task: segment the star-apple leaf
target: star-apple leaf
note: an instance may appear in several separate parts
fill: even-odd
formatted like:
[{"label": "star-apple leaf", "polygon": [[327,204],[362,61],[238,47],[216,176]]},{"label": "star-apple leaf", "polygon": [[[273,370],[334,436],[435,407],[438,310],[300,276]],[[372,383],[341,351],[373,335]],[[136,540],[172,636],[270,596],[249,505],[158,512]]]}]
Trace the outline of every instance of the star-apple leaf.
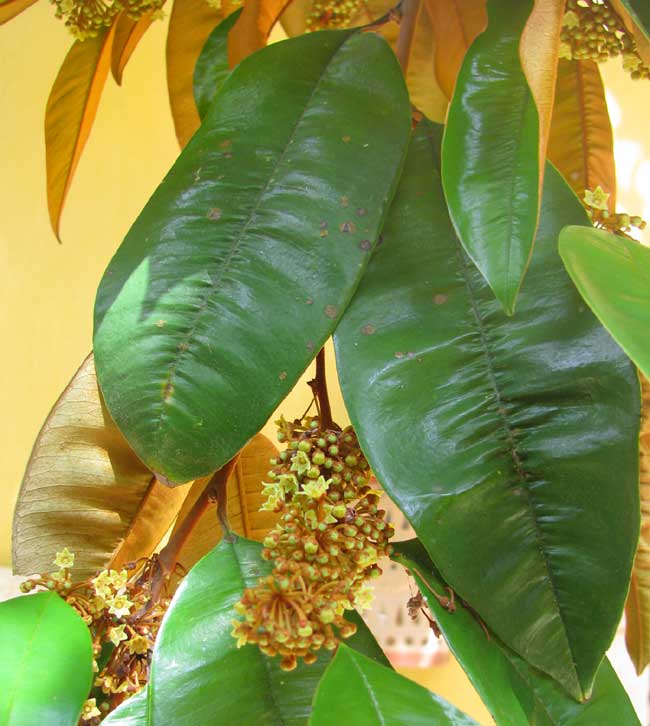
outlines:
[{"label": "star-apple leaf", "polygon": [[95,309],[95,356],[99,380],[109,411],[142,461],[174,483],[209,475],[234,456],[261,427],[292,387],[335,327],[359,281],[376,240],[402,164],[411,128],[407,94],[395,57],[381,37],[347,30],[309,34],[270,46],[244,60],[227,79],[201,127],[146,206],[110,264],[100,284]]},{"label": "star-apple leaf", "polygon": [[194,73],[194,96],[198,112],[201,119],[205,117],[217,92],[232,70],[228,64],[227,45],[229,32],[241,13],[241,8],[223,20],[212,32],[208,38],[196,62]]},{"label": "star-apple leaf", "polygon": [[642,519],[641,524],[641,532],[630,585],[630,590],[625,608],[626,620],[626,629],[625,633],[627,649],[638,673],[641,674],[650,661],[650,380],[641,375],[643,405],[640,438],[640,491]]},{"label": "star-apple leaf", "polygon": [[172,489],[160,483],[135,455],[107,412],[97,385],[93,358],[89,355],[52,409],[35,442],[15,507],[12,540],[14,573],[26,575],[54,570],[52,562],[56,552],[67,546],[75,554],[74,581],[83,580],[106,566],[119,567],[125,563],[150,555],[172,524],[188,492],[187,488]]},{"label": "star-apple leaf", "polygon": [[376,663],[342,643],[324,674],[316,692],[310,726],[329,726],[334,723],[348,723],[357,725],[386,724],[407,724],[411,726],[476,726],[476,721],[437,695],[390,669]]},{"label": "star-apple leaf", "polygon": [[620,620],[638,537],[639,517],[638,471],[639,385],[634,367],[586,307],[562,267],[557,250],[557,235],[566,224],[588,224],[587,216],[572,191],[550,165],[547,170],[536,253],[515,319],[505,316],[478,271],[463,252],[449,219],[440,184],[437,127],[424,123],[417,130],[396,197],[383,232],[385,237],[335,335],[339,375],[348,411],[376,477],[405,514],[447,582],[478,611],[490,628],[507,644],[535,666],[554,677],[576,698],[586,698],[601,660]]},{"label": "star-apple leaf", "polygon": [[0,4],[0,25],[4,24],[21,13],[35,3],[37,0],[8,0]]},{"label": "star-apple leaf", "polygon": [[170,105],[176,134],[180,147],[183,149],[200,125],[200,119],[193,93],[193,82],[195,65],[207,38],[224,16],[205,0],[174,0],[170,16],[166,47],[167,82]]},{"label": "star-apple leaf", "polygon": [[417,540],[396,543],[395,561],[405,566],[414,578],[450,648],[477,690],[499,726],[528,726],[533,723],[542,726],[589,726],[593,724],[619,724],[623,726],[638,726],[639,722],[629,698],[607,658],[600,664],[591,697],[584,705],[572,699],[553,681],[529,665],[484,628],[475,614],[461,602],[455,602],[455,609],[452,613],[441,604],[440,598],[449,597],[449,593],[423,547]]},{"label": "star-apple leaf", "polygon": [[603,85],[598,64],[592,61],[560,60],[559,64],[554,108],[548,147],[548,157],[581,199],[584,195],[585,190],[594,190],[599,186],[609,194],[610,213],[615,211],[616,177],[613,148],[613,137]]},{"label": "star-apple leaf", "polygon": [[[259,577],[269,573],[272,565],[261,558],[261,545],[241,538],[224,539],[190,571],[177,591],[163,622],[154,650],[146,707],[141,702],[131,710],[128,702],[114,713],[108,723],[123,726],[163,726],[172,723],[176,726],[220,726],[227,723],[296,726],[307,723],[315,689],[333,654],[321,650],[317,662],[310,666],[300,665],[289,673],[280,670],[278,658],[269,658],[251,644],[239,648],[230,633],[230,621],[236,617],[232,606],[240,599],[244,588],[256,586]],[[358,633],[346,642],[380,663],[383,658],[380,649],[357,615]],[[122,710],[127,711],[128,719],[122,717]]]},{"label": "star-apple leaf", "polygon": [[246,57],[265,46],[272,29],[290,2],[290,0],[248,0],[244,5],[243,9],[234,26],[232,31],[228,36],[228,61],[232,69]]},{"label": "star-apple leaf", "polygon": [[125,11],[121,14],[116,23],[111,55],[111,69],[113,77],[118,85],[121,85],[123,76],[124,70],[134,51],[140,41],[155,19],[155,11],[149,11],[137,20],[133,20]]},{"label": "star-apple leaf", "polygon": [[0,692],[0,722],[5,726],[26,726],[34,724],[61,726],[77,723],[84,702],[88,696],[92,681],[92,644],[89,630],[77,613],[54,592],[42,592],[37,594],[16,598],[0,603],[0,678],[2,685]]},{"label": "star-apple leaf", "polygon": [[646,377],[650,377],[650,282],[650,248],[635,241],[601,230],[571,226],[561,231],[559,247],[565,267],[585,301],[623,349],[636,364]]},{"label": "star-apple leaf", "polygon": [[45,113],[45,139],[48,205],[50,220],[55,235],[60,239],[60,223],[63,206],[77,166],[92,127],[103,88],[109,71],[114,25],[110,29],[99,32],[97,36],[83,41],[75,41],[63,62],[51,90]]},{"label": "star-apple leaf", "polygon": [[475,40],[465,55],[449,109],[442,151],[443,184],[452,221],[467,253],[486,279],[506,312],[513,314],[518,293],[531,257],[540,204],[540,116],[520,58],[520,41],[534,4],[532,0],[491,0],[488,5],[488,27]]}]

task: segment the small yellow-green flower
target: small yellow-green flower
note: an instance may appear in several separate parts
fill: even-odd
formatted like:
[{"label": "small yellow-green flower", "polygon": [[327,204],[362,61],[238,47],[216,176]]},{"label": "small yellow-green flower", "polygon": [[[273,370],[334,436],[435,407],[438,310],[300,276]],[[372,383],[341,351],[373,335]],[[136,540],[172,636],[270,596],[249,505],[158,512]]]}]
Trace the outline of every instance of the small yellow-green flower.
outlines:
[{"label": "small yellow-green flower", "polygon": [[367,546],[365,550],[362,551],[358,563],[361,568],[366,568],[377,563],[378,559],[378,554],[377,549],[371,546]]},{"label": "small yellow-green flower", "polygon": [[101,716],[101,711],[96,707],[96,698],[92,698],[85,701],[82,707],[81,720],[89,720],[97,716]]},{"label": "small yellow-green flower", "polygon": [[133,654],[146,654],[150,647],[149,640],[145,637],[141,635],[137,635],[128,642],[128,647],[129,651]]},{"label": "small yellow-green flower", "polygon": [[122,641],[127,639],[128,636],[125,632],[126,624],[121,624],[121,625],[111,628],[109,632],[109,638],[112,643],[116,646]]},{"label": "small yellow-green flower", "polygon": [[295,493],[298,489],[298,483],[296,477],[292,475],[283,474],[278,477],[277,485],[279,489],[285,493]]},{"label": "small yellow-green flower", "polygon": [[608,210],[607,203],[610,195],[603,190],[600,186],[597,186],[595,190],[591,191],[585,189],[584,202],[586,205],[595,209],[606,211]]},{"label": "small yellow-green flower", "polygon": [[569,28],[574,28],[579,27],[580,22],[578,16],[575,12],[570,10],[564,14],[563,21],[563,26]]},{"label": "small yellow-green flower", "polygon": [[109,612],[119,618],[128,615],[133,604],[125,595],[119,595],[106,602],[109,606]]},{"label": "small yellow-green flower", "polygon": [[113,593],[112,590],[110,576],[107,570],[102,570],[96,577],[92,579],[93,586],[97,595],[102,598],[106,599],[110,598]]},{"label": "small yellow-green flower", "polygon": [[330,479],[326,481],[322,475],[315,481],[311,481],[303,486],[303,492],[313,499],[320,499],[327,491],[332,480]]},{"label": "small yellow-green flower", "polygon": [[119,573],[115,570],[111,570],[107,578],[106,577],[106,582],[112,585],[116,589],[114,590],[119,590],[125,586],[127,582],[128,576],[128,571],[123,569]]},{"label": "small yellow-green flower", "polygon": [[311,460],[306,452],[298,450],[292,458],[291,471],[296,471],[300,475],[305,474],[312,466]]},{"label": "small yellow-green flower", "polygon": [[53,562],[57,567],[62,568],[69,568],[73,567],[74,563],[74,554],[66,547],[61,551],[56,553],[56,556]]},{"label": "small yellow-green flower", "polygon": [[353,604],[356,609],[362,611],[371,608],[374,597],[373,589],[368,585],[364,583],[354,594]]}]

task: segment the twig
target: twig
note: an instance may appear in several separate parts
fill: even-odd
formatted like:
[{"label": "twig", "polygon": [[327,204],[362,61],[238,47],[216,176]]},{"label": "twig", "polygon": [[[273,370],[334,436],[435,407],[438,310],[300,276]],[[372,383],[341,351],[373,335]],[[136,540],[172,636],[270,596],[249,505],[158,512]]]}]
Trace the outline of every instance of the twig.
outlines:
[{"label": "twig", "polygon": [[323,347],[319,352],[316,358],[316,376],[309,384],[313,391],[316,400],[319,413],[320,429],[325,430],[337,428],[332,419],[331,409],[327,387],[325,365],[325,350]]},{"label": "twig", "polygon": [[395,22],[399,23],[402,16],[402,7],[405,0],[400,0],[400,2],[394,7],[389,10],[389,11],[379,18],[362,27],[364,32],[373,30],[394,21]]},{"label": "twig", "polygon": [[421,5],[420,0],[404,0],[400,5],[401,18],[400,28],[395,50],[396,55],[405,78],[407,74],[412,45]]}]

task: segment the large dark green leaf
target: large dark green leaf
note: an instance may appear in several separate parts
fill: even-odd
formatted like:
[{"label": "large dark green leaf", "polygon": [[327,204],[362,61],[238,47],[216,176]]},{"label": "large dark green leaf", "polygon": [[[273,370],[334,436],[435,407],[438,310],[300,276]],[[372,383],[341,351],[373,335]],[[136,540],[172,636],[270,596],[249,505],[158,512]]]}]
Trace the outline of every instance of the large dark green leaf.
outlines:
[{"label": "large dark green leaf", "polygon": [[89,631],[77,613],[56,594],[43,592],[35,595],[19,597],[0,603],[0,683],[0,722],[5,726],[29,726],[39,724],[50,726],[68,726],[77,722],[84,702],[88,695],[92,679],[92,645]]},{"label": "large dark green leaf", "polygon": [[571,226],[561,232],[560,239],[560,252],[566,268],[585,301],[616,340],[647,377],[650,377],[650,249],[635,241],[600,230]]},{"label": "large dark green leaf", "polygon": [[488,27],[469,48],[460,71],[449,110],[443,148],[443,184],[452,219],[464,248],[486,279],[505,310],[512,315],[520,286],[531,256],[537,223],[540,198],[539,179],[539,115],[520,60],[519,51],[520,39],[533,5],[532,0],[492,0],[488,4]]},{"label": "large dark green leaf", "polygon": [[205,117],[217,92],[231,72],[228,62],[228,33],[241,13],[241,8],[225,19],[213,30],[205,44],[197,60],[194,72],[194,96],[199,115],[201,119]]},{"label": "large dark green leaf", "polygon": [[431,590],[442,596],[448,595],[444,585],[424,549],[417,540],[396,544],[395,560],[406,567],[412,574],[453,653],[466,671],[497,723],[504,726],[552,725],[557,726],[588,726],[597,724],[638,725],[638,719],[627,695],[609,662],[605,658],[598,671],[591,699],[584,704],[578,703],[569,697],[550,679],[530,666],[493,635],[487,636],[475,615],[461,603],[456,603],[456,611],[451,613],[442,606]]},{"label": "large dark green leaf", "polygon": [[[155,646],[146,707],[140,703],[130,708],[125,704],[109,723],[154,726],[196,726],[222,726],[226,724],[275,726],[306,724],[316,686],[331,658],[331,653],[322,650],[318,661],[312,666],[301,665],[289,674],[281,670],[278,659],[269,659],[255,646],[248,645],[238,649],[234,638],[230,634],[234,603],[240,598],[244,588],[256,585],[259,577],[269,572],[271,564],[261,559],[261,544],[236,537],[233,542],[225,539],[193,568],[178,589],[164,621]],[[359,630],[348,642],[378,663],[384,658],[379,647],[357,615]]]},{"label": "large dark green leaf", "polygon": [[636,24],[642,31],[645,36],[650,39],[650,4],[645,0],[620,0],[625,7]]},{"label": "large dark green leaf", "polygon": [[384,230],[385,243],[379,248],[335,336],[340,377],[347,408],[375,474],[410,521],[444,577],[506,643],[534,665],[555,677],[577,698],[588,694],[599,663],[620,619],[638,536],[639,518],[638,472],[639,386],[634,368],[585,306],[564,271],[556,247],[559,230],[568,223],[587,223],[584,210],[554,168],[548,167],[536,253],[516,318],[506,318],[478,271],[466,258],[449,222],[439,179],[438,128],[426,123],[416,133],[399,190]]},{"label": "large dark green leaf", "polygon": [[419,726],[445,726],[471,726],[477,724],[474,720],[428,690],[391,670],[375,663],[344,645],[340,645],[335,656],[326,671],[316,692],[310,726],[330,726],[335,723],[350,724],[357,726],[373,726],[377,724]]},{"label": "large dark green leaf", "polygon": [[365,267],[393,191],[408,142],[410,118],[407,96],[397,62],[386,43],[375,35],[340,31],[311,34],[273,45],[244,60],[222,86],[217,103],[143,211],[110,264],[99,288],[95,313],[95,353],[98,376],[111,414],[144,462],[176,483],[208,474],[230,459],[261,427],[298,378],[338,322]]}]

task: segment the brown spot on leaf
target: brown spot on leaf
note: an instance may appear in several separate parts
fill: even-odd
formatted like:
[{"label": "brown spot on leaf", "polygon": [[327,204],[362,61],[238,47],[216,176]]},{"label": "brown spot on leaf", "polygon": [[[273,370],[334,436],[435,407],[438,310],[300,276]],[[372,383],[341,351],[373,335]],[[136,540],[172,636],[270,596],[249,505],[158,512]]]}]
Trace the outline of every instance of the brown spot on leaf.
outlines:
[{"label": "brown spot on leaf", "polygon": [[222,215],[222,209],[220,208],[211,208],[208,212],[207,217],[211,220],[215,221],[220,219]]},{"label": "brown spot on leaf", "polygon": [[156,321],[156,325],[158,328],[162,328],[165,326],[166,322],[166,321],[162,319],[158,319],[160,320]]},{"label": "brown spot on leaf", "polygon": [[340,198],[340,205],[345,208],[347,208],[349,205],[349,198],[345,195]]},{"label": "brown spot on leaf", "polygon": [[169,377],[164,387],[163,393],[163,397],[164,401],[168,401],[172,396],[174,391],[174,387],[173,383]]},{"label": "brown spot on leaf", "polygon": [[313,298],[309,297],[306,300],[306,304],[311,305],[313,304]]},{"label": "brown spot on leaf", "polygon": [[327,237],[329,233],[328,230],[324,229],[320,231],[320,237],[323,238]]},{"label": "brown spot on leaf", "polygon": [[364,251],[368,251],[372,249],[372,244],[370,240],[366,239],[362,240],[359,244],[360,249]]},{"label": "brown spot on leaf", "polygon": [[379,247],[384,241],[384,235],[382,234],[380,234],[377,241],[377,247]]},{"label": "brown spot on leaf", "polygon": [[363,216],[367,215],[367,209],[362,207],[358,207],[360,208],[357,208],[356,212],[358,216]]},{"label": "brown spot on leaf", "polygon": [[368,324],[364,326],[361,329],[362,334],[367,335],[373,335],[376,329],[372,324]]},{"label": "brown spot on leaf", "polygon": [[332,305],[327,305],[329,306],[326,306],[324,311],[326,316],[333,319],[336,318],[337,314],[337,310],[336,306]]},{"label": "brown spot on leaf", "polygon": [[353,222],[349,221],[346,221],[341,224],[339,228],[342,233],[355,233],[356,231],[356,226]]},{"label": "brown spot on leaf", "polygon": [[328,226],[328,222],[325,220],[321,220],[319,224],[320,229],[326,229]]},{"label": "brown spot on leaf", "polygon": [[444,294],[436,294],[433,299],[433,300],[436,305],[440,305],[445,303],[448,299],[448,296]]},{"label": "brown spot on leaf", "polygon": [[231,139],[224,139],[224,140],[220,142],[219,147],[224,149],[230,147],[232,143]]},{"label": "brown spot on leaf", "polygon": [[306,344],[306,346],[309,351],[313,351],[314,349],[314,345],[313,341],[308,341]]},{"label": "brown spot on leaf", "polygon": [[286,371],[282,371],[279,375],[279,380],[283,381],[285,380],[287,376],[287,372]]},{"label": "brown spot on leaf", "polygon": [[346,135],[342,137],[343,142],[345,143],[349,143],[351,140],[351,136],[347,135]]},{"label": "brown spot on leaf", "polygon": [[397,351],[394,353],[394,357],[400,359],[404,357],[405,353],[401,351]]},{"label": "brown spot on leaf", "polygon": [[223,158],[227,159],[231,159],[233,156],[234,155],[230,152],[224,152],[223,154]]}]

